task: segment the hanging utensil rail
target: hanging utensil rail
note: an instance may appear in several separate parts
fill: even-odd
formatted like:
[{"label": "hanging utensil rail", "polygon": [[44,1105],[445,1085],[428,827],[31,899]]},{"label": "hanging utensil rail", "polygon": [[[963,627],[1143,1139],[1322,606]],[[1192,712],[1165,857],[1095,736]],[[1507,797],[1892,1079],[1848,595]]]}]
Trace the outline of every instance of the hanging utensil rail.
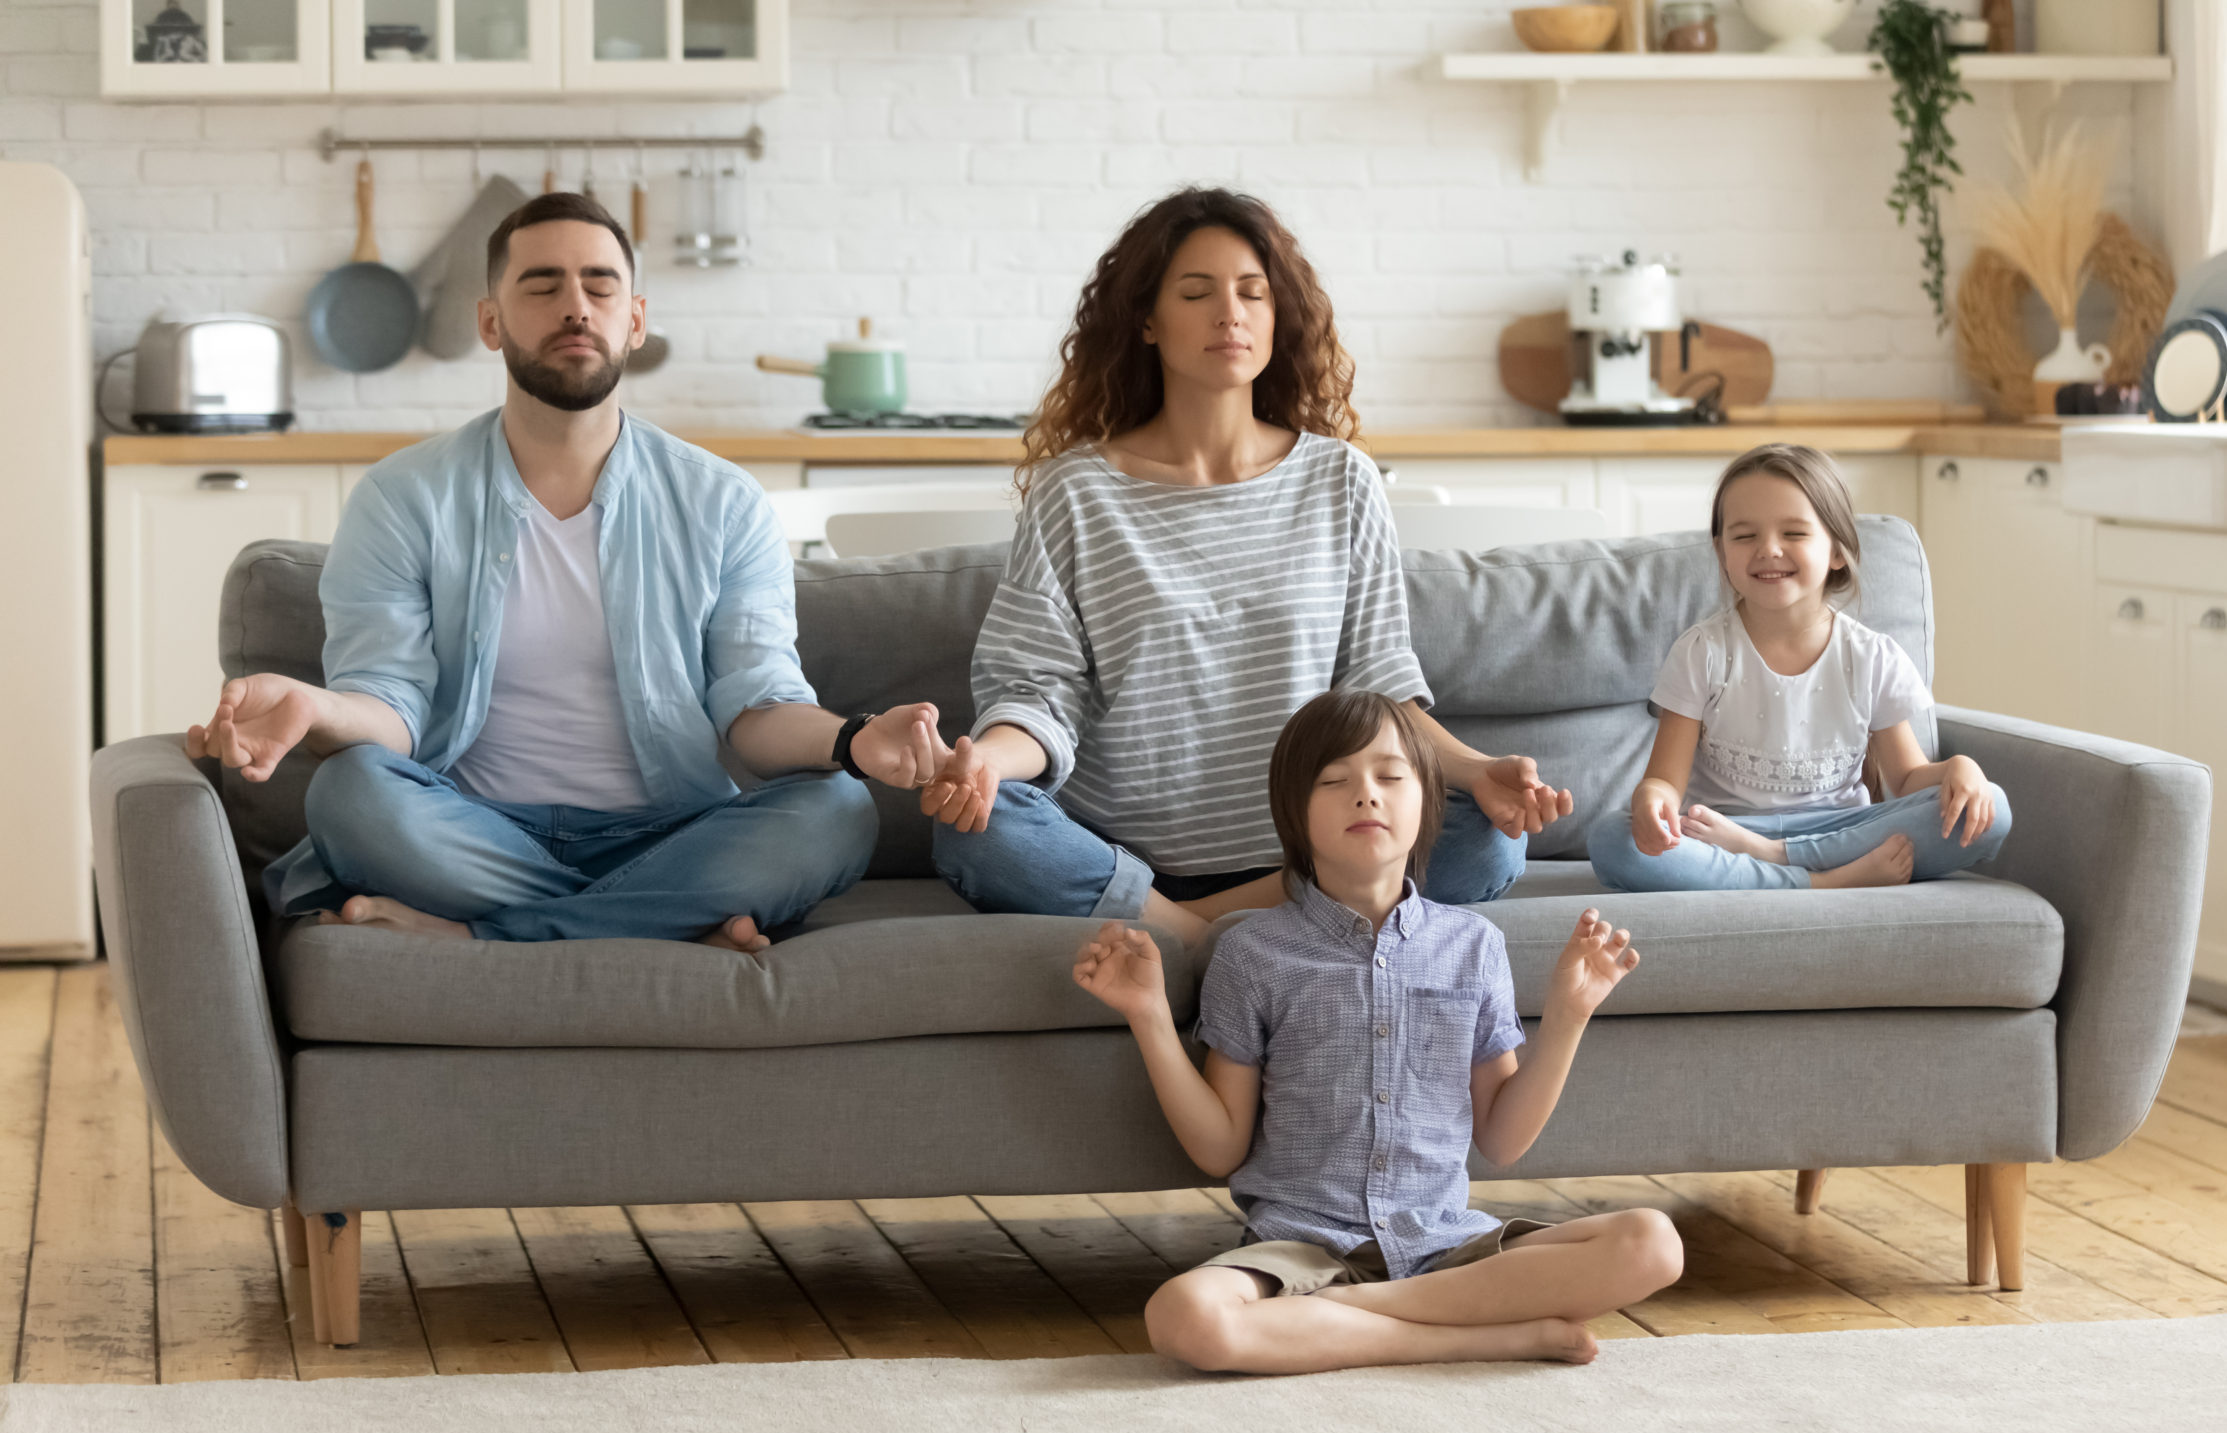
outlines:
[{"label": "hanging utensil rail", "polygon": [[764,157],[765,139],[762,127],[754,124],[741,136],[702,136],[642,137],[609,135],[562,137],[540,136],[490,136],[471,138],[377,138],[345,136],[330,127],[323,131],[318,145],[322,158],[329,162],[342,153],[367,150],[548,150],[647,148],[741,151],[754,160]]}]

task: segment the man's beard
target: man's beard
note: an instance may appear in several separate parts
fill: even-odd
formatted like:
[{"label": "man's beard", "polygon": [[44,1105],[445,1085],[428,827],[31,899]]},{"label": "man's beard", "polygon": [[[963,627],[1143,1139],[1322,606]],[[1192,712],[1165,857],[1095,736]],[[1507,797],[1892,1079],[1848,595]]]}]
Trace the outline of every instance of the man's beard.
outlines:
[{"label": "man's beard", "polygon": [[615,389],[625,369],[622,361],[610,358],[606,351],[602,365],[581,372],[542,362],[526,354],[505,334],[501,347],[509,374],[523,392],[549,406],[568,412],[582,412],[602,404]]}]

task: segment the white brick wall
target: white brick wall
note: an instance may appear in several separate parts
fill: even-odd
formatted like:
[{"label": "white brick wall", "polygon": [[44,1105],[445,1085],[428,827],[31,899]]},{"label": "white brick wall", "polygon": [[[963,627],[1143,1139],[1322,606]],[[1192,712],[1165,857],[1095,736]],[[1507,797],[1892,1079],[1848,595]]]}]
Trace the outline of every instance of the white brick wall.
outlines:
[{"label": "white brick wall", "polygon": [[[752,267],[712,274],[656,266],[652,308],[675,345],[667,367],[630,385],[633,406],[669,426],[783,425],[817,404],[811,383],[754,371],[758,352],[811,356],[862,313],[908,341],[915,407],[1022,410],[1039,393],[1081,277],[1125,217],[1186,180],[1239,184],[1277,204],[1325,274],[1358,366],[1364,421],[1383,426],[1531,421],[1499,390],[1495,335],[1510,317],[1554,306],[1571,255],[1633,246],[1683,255],[1692,313],[1759,333],[1777,347],[1782,397],[1942,396],[1959,391],[1949,341],[1936,335],[1920,289],[1916,246],[1882,204],[1898,152],[1883,88],[1855,84],[1579,86],[1564,117],[1565,143],[1545,184],[1523,180],[1521,91],[1438,79],[1440,51],[1513,46],[1500,0],[796,0],[792,90],[761,105],[642,103],[124,105],[98,100],[91,0],[0,0],[0,154],[61,165],[83,190],[96,228],[96,349],[127,348],[149,315],[238,307],[296,319],[312,284],[352,247],[352,165],[323,163],[309,146],[328,124],[366,134],[527,134],[547,129],[611,136],[736,132],[761,120],[770,152],[748,172]],[[500,396],[500,368],[491,355],[446,365],[416,353],[393,371],[359,377],[324,370],[297,338],[297,404],[309,428],[427,428],[455,423]],[[379,238],[388,261],[406,269],[429,249],[472,196],[467,154],[379,155]],[[1989,86],[1957,125],[1972,176],[2000,176],[2008,94]],[[2127,123],[2133,111],[2128,86],[2086,86],[2067,96],[2068,110]],[[651,152],[655,227],[667,231],[678,152]],[[543,154],[489,149],[487,165],[536,188]],[[598,160],[605,192],[622,192],[630,150]],[[1753,47],[1752,32],[1728,13],[1727,46]],[[1868,27],[1869,2],[1838,38],[1853,47]]]}]

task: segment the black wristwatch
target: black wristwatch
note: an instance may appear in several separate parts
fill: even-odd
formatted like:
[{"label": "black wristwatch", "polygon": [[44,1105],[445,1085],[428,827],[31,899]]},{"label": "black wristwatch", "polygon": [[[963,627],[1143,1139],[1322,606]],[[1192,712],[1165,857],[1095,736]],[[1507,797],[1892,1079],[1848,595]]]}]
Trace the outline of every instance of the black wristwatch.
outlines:
[{"label": "black wristwatch", "polygon": [[867,774],[855,763],[852,753],[853,741],[858,732],[878,715],[878,713],[862,713],[850,717],[842,725],[834,742],[831,758],[848,774],[863,781],[868,779]]}]

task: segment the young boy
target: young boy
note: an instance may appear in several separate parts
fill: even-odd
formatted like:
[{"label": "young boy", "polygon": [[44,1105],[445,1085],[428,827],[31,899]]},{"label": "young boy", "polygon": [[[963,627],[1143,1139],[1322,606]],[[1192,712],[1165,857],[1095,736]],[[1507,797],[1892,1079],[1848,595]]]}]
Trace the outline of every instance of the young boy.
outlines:
[{"label": "young boy", "polygon": [[1444,794],[1432,749],[1402,706],[1378,694],[1339,690],[1312,700],[1288,722],[1271,759],[1270,794],[1291,900],[1225,932],[1201,988],[1198,1038],[1209,1047],[1203,1074],[1191,1064],[1170,1014],[1159,953],[1149,935],[1109,922],[1079,954],[1074,979],[1129,1021],[1167,1120],[1195,1164],[1229,1183],[1248,1220],[1244,1244],[1162,1285],[1145,1310],[1155,1349],[1199,1368],[1278,1374],[1397,1363],[1552,1358],[1583,1364],[1597,1352],[1585,1320],[1647,1297],[1680,1276],[1682,1245],[1666,1217],[1647,1208],[1547,1225],[1468,1209],[1469,1144],[1501,1166],[1528,1150],[1554,1107],[1590,1014],[1640,958],[1625,933],[1586,911],[1558,962],[1531,1056],[1519,1066],[1513,1050],[1523,1043],[1501,932],[1483,917],[1417,894]]}]

